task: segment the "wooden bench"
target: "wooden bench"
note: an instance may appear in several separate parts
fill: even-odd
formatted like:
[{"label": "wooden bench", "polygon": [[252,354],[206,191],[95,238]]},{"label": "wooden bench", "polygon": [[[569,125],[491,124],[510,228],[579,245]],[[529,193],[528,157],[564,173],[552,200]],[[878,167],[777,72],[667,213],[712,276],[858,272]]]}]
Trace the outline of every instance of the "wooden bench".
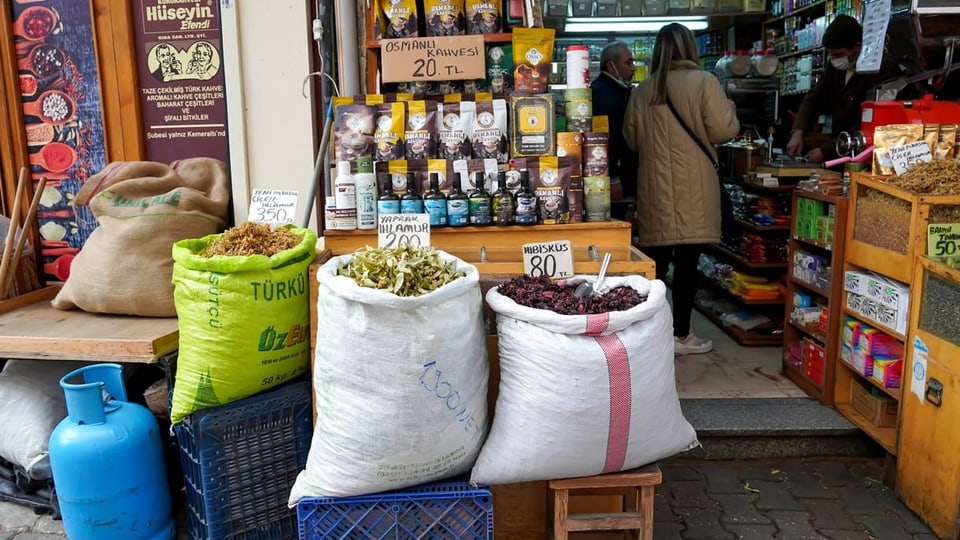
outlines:
[{"label": "wooden bench", "polygon": [[[637,540],[653,540],[653,511],[655,486],[662,482],[661,470],[655,463],[641,468],[615,473],[586,477],[555,480],[549,481],[549,488],[555,493],[552,499],[553,511],[553,540],[568,540],[569,533],[583,531],[629,531],[630,537]],[[619,495],[623,497],[622,512],[569,514],[569,498],[578,495]]]}]

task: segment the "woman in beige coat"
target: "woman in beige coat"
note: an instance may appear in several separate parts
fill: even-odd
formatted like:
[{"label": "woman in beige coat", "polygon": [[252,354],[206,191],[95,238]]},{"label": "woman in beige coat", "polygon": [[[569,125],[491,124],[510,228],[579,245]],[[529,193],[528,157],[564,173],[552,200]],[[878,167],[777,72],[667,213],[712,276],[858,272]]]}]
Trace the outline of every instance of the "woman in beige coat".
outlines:
[{"label": "woman in beige coat", "polygon": [[[710,352],[712,342],[697,337],[690,328],[690,318],[697,289],[699,256],[704,244],[720,242],[721,223],[720,182],[711,158],[716,161],[714,145],[733,138],[739,129],[733,105],[726,97],[717,78],[699,68],[699,61],[694,36],[685,26],[674,23],[662,28],[656,37],[651,68],[652,77],[635,88],[628,102],[623,130],[627,145],[638,153],[636,229],[641,250],[655,261],[657,279],[664,279],[669,263],[673,262],[673,304],[675,351],[677,355]],[[709,158],[679,122],[678,115],[711,154]],[[676,111],[676,116],[667,104],[669,99]]]}]

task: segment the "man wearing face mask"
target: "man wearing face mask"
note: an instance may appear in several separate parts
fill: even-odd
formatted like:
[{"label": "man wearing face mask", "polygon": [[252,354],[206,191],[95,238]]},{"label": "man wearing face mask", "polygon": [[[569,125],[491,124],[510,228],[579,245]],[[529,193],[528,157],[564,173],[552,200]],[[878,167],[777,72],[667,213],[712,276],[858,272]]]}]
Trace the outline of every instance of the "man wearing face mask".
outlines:
[{"label": "man wearing face mask", "polygon": [[836,134],[855,129],[859,126],[861,113],[860,106],[869,90],[881,83],[902,75],[895,63],[884,61],[878,73],[856,73],[856,63],[862,49],[862,27],[854,18],[846,15],[838,15],[825,31],[822,40],[824,51],[824,69],[822,77],[814,88],[806,94],[795,118],[786,151],[790,156],[799,156],[803,150],[805,134],[809,133],[821,115],[832,115],[832,130],[830,140],[809,150],[806,155],[807,160],[814,163],[820,163],[837,157],[835,148]]},{"label": "man wearing face mask", "polygon": [[[600,55],[601,74],[591,83],[593,116],[607,116],[609,123],[609,172],[611,179],[611,200],[616,201],[621,199],[634,200],[636,193],[637,154],[626,146],[622,130],[627,101],[633,88],[631,83],[635,70],[633,56],[627,44],[621,41],[615,41],[606,45]],[[630,220],[630,216],[618,215],[616,204],[612,210],[612,218]]]}]

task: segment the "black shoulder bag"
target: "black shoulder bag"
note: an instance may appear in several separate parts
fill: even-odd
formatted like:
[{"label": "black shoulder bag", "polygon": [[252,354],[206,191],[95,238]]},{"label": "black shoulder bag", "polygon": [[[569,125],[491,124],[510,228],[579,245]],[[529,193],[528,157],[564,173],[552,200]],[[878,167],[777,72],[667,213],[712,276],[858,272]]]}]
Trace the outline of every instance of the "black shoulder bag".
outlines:
[{"label": "black shoulder bag", "polygon": [[[704,144],[692,130],[683,120],[672,103],[668,96],[666,101],[669,108],[678,122],[700,149],[708,159],[715,170],[719,172],[719,165],[709,152]],[[733,225],[733,210],[732,201],[729,193],[721,180],[720,185],[721,219],[721,230],[729,230]]]}]

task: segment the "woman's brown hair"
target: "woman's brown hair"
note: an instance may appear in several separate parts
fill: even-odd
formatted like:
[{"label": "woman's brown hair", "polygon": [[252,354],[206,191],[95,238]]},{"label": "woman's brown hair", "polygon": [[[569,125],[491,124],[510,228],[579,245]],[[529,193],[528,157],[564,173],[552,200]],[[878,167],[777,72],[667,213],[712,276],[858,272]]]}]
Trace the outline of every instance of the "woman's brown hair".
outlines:
[{"label": "woman's brown hair", "polygon": [[677,23],[671,23],[661,28],[656,37],[651,67],[653,82],[653,95],[651,101],[651,105],[665,104],[667,97],[667,78],[672,61],[685,60],[699,63],[699,57],[693,33],[687,27]]}]

